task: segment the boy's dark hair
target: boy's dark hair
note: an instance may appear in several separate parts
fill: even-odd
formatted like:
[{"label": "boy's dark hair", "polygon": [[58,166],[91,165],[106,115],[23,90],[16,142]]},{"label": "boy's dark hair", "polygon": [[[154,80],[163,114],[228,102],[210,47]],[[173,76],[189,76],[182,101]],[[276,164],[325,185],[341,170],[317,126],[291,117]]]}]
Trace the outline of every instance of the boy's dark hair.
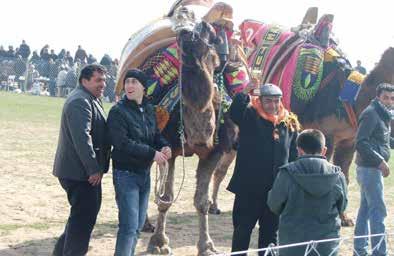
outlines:
[{"label": "boy's dark hair", "polygon": [[326,143],[324,134],[319,130],[315,129],[308,129],[303,131],[299,134],[299,135],[296,142],[297,142],[297,147],[298,147],[303,150],[306,154],[318,154],[322,153]]},{"label": "boy's dark hair", "polygon": [[79,79],[78,79],[80,84],[82,84],[82,79],[90,80],[92,77],[94,72],[97,72],[102,74],[106,74],[107,72],[105,67],[99,64],[90,64],[83,67],[83,68],[80,73]]},{"label": "boy's dark hair", "polygon": [[379,97],[382,93],[383,91],[392,92],[394,91],[394,85],[387,83],[382,83],[377,86],[376,91],[377,97]]}]

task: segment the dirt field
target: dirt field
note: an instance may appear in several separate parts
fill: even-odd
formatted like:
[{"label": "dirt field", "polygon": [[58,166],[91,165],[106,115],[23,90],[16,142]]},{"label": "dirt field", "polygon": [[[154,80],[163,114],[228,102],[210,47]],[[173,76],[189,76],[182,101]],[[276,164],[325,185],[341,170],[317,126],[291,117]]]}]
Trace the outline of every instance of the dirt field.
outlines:
[{"label": "dirt field", "polygon": [[[0,255],[50,255],[56,238],[61,234],[69,209],[64,192],[58,183],[57,179],[52,176],[52,165],[57,142],[60,114],[64,99],[9,94],[0,92],[0,204]],[[174,255],[196,255],[196,249],[195,244],[197,240],[197,220],[192,201],[195,187],[195,158],[188,158],[186,162],[187,172],[185,184],[178,202],[171,208],[168,221],[167,230]],[[100,256],[113,255],[117,229],[117,209],[115,204],[111,170],[103,179],[103,202],[91,243],[90,255]],[[211,235],[218,249],[224,252],[230,251],[232,232],[231,211],[233,199],[233,195],[224,189],[228,182],[232,172],[232,167],[223,183],[220,195],[220,206],[223,212],[221,216],[210,216],[210,227]],[[393,214],[394,185],[393,175],[385,180],[386,184],[385,192],[389,215],[385,222],[389,231],[393,231]],[[352,176],[350,187],[349,204],[348,211],[351,217],[355,217],[359,199],[358,188]],[[149,234],[143,234],[137,246],[138,255],[146,255],[145,251],[149,238]],[[341,248],[341,255],[351,255],[352,241],[347,241]],[[179,164],[177,168],[175,191],[177,191],[182,175]],[[156,207],[151,199],[149,211],[151,217],[155,221]],[[341,231],[344,237],[352,236],[353,228],[345,228]],[[256,236],[254,236],[251,248],[256,248]],[[350,174],[354,177],[354,169]],[[111,105],[106,105],[107,110]]]}]

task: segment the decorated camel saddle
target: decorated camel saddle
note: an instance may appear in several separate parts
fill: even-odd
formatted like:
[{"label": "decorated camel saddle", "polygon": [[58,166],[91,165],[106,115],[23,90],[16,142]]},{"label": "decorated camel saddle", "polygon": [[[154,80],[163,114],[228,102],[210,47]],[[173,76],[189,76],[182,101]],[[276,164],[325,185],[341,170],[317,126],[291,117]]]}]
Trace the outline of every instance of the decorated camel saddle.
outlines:
[{"label": "decorated camel saddle", "polygon": [[[217,33],[224,32],[229,41],[232,36],[233,27],[232,16],[232,9],[229,5],[222,3],[213,4],[213,1],[190,0],[188,1],[177,1],[172,7],[167,15],[149,24],[140,30],[133,34],[124,48],[121,56],[116,93],[118,95],[122,94],[123,87],[121,82],[128,69],[135,68],[140,68],[149,76],[147,94],[155,106],[156,104],[158,122],[160,129],[163,129],[169,120],[169,116],[179,102],[180,93],[179,93],[180,55],[179,48],[176,41],[176,34],[178,30],[187,28],[196,29],[195,26],[199,21],[203,20],[211,24],[215,29]],[[238,68],[232,69],[224,68],[218,71],[215,82],[219,87],[222,86],[225,92],[222,99],[225,111],[231,103],[231,97],[245,87],[249,81],[247,66],[238,66]]]},{"label": "decorated camel saddle", "polygon": [[323,15],[315,26],[317,15],[317,8],[310,8],[304,18],[301,26],[288,30],[276,25],[272,25],[252,20],[246,20],[240,24],[240,36],[251,74],[260,80],[260,83],[274,83],[281,87],[284,96],[283,103],[289,109],[298,114],[303,114],[319,92],[332,82],[336,74],[336,70],[333,66],[349,70],[345,81],[342,85],[338,94],[338,99],[350,106],[354,103],[364,77],[356,71],[352,71],[349,63],[331,35],[333,15]]}]

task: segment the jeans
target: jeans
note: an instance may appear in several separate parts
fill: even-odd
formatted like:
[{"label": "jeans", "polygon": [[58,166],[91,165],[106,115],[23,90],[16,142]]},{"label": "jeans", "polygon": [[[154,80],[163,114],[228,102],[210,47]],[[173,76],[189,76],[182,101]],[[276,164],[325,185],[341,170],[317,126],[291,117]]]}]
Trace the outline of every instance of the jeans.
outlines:
[{"label": "jeans", "polygon": [[118,217],[119,225],[115,249],[115,256],[133,256],[140,232],[143,227],[145,220],[148,207],[150,188],[150,174],[148,169],[140,173],[123,170],[119,170],[115,169],[113,173],[113,181],[116,197],[116,201],[119,211]]},{"label": "jeans", "polygon": [[67,194],[68,201],[71,207],[69,217],[64,231],[57,241],[53,253],[54,256],[79,256],[86,255],[88,248],[91,234],[96,221],[97,215],[100,209],[102,193],[101,188],[101,184],[97,186],[93,186],[88,183],[88,181],[79,181],[67,179],[58,179],[61,185]]},{"label": "jeans", "polygon": [[[368,233],[377,234],[385,233],[385,227],[384,220],[387,215],[384,199],[384,188],[383,179],[381,171],[376,168],[357,166],[356,170],[357,174],[357,181],[360,187],[360,207],[358,212],[355,230],[355,236],[359,236],[368,235]],[[387,255],[386,242],[384,239],[381,243],[382,236],[371,238],[372,255],[374,256]],[[368,238],[359,238],[354,240],[354,249],[360,255],[367,255],[368,245]],[[370,230],[368,228],[368,222],[369,220]],[[379,246],[377,245],[381,242]]]}]

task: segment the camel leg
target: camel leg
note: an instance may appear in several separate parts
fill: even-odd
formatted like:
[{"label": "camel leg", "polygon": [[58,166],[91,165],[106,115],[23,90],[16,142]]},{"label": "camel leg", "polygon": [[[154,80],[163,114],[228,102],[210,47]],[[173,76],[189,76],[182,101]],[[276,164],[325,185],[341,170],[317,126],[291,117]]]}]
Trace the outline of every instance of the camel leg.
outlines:
[{"label": "camel leg", "polygon": [[214,152],[206,159],[200,159],[198,164],[197,173],[196,175],[197,179],[196,190],[194,198],[194,205],[197,211],[199,219],[199,240],[197,245],[198,251],[198,256],[204,256],[216,254],[217,252],[214,246],[214,244],[209,234],[208,214],[209,204],[208,194],[209,188],[209,184],[211,180],[212,175],[215,168],[223,153]]},{"label": "camel leg", "polygon": [[349,170],[353,157],[355,150],[354,140],[344,140],[337,143],[336,144],[334,156],[334,164],[340,166],[346,178],[348,184],[349,182]]},{"label": "camel leg", "polygon": [[[346,178],[348,184],[349,182],[349,170],[353,157],[355,150],[354,144],[354,140],[344,140],[336,143],[335,151],[334,156],[334,164],[340,166]],[[354,226],[354,222],[351,218],[347,216],[346,212],[340,216],[341,218],[341,225],[344,227],[350,227]]]},{"label": "camel leg", "polygon": [[[169,239],[165,233],[166,219],[167,213],[172,204],[170,204],[159,202],[158,207],[159,212],[155,232],[151,237],[147,249],[148,253],[155,254],[163,254],[167,255],[171,253],[171,249],[169,246]],[[174,191],[173,193],[174,180],[175,158],[173,158],[168,161],[169,166],[168,170],[168,174],[165,186],[165,193],[161,199],[164,201],[172,201],[174,198]]]},{"label": "camel leg", "polygon": [[221,213],[220,209],[218,207],[217,199],[220,186],[220,185],[227,173],[229,167],[233,161],[236,155],[236,151],[234,150],[229,151],[231,152],[226,153],[225,152],[219,161],[214,171],[213,181],[212,202],[210,205],[209,209],[209,213],[212,214],[217,214],[217,215]]}]

